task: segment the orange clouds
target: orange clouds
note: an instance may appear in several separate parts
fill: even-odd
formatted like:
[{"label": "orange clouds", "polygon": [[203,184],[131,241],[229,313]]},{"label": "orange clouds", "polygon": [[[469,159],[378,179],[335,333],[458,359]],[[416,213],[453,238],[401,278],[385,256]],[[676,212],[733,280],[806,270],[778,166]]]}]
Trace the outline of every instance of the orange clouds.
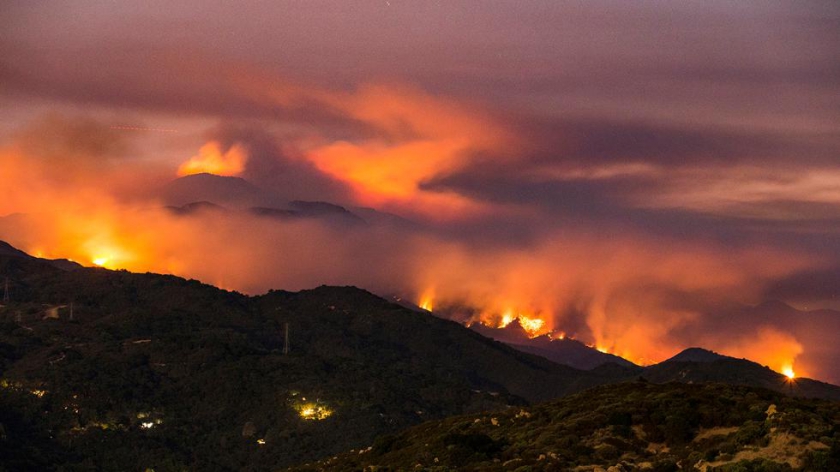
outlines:
[{"label": "orange clouds", "polygon": [[248,158],[246,150],[241,145],[233,145],[226,151],[222,151],[220,143],[212,140],[200,148],[198,155],[194,156],[179,166],[178,171],[179,176],[191,175],[201,173],[208,173],[225,176],[235,176],[239,175],[244,171]]},{"label": "orange clouds", "polygon": [[334,143],[312,150],[307,156],[321,171],[348,185],[354,192],[354,196],[359,204],[400,211],[407,214],[418,214],[433,219],[451,219],[481,212],[483,204],[451,192],[425,192],[419,187],[424,181],[452,169],[460,160],[459,154],[464,149],[462,144],[430,141],[413,141],[408,143],[391,145],[380,142],[372,142],[359,145],[347,142]]},{"label": "orange clouds", "polygon": [[422,184],[438,176],[449,174],[462,168],[479,152],[492,150],[499,157],[512,143],[512,136],[499,125],[475,109],[409,88],[377,86],[361,87],[355,94],[342,94],[330,96],[327,101],[347,114],[384,132],[387,136],[367,139],[358,143],[343,142],[331,143],[312,149],[307,155],[322,171],[349,184],[355,191],[360,203],[400,209],[435,219],[443,219],[474,214],[482,210],[483,204],[454,193],[429,191],[422,188]]},{"label": "orange clouds", "polygon": [[[792,363],[803,350],[803,343],[781,331],[767,328],[751,340],[738,333],[718,332],[704,323],[701,314],[675,301],[673,294],[702,294],[706,299],[751,301],[759,294],[762,280],[794,272],[814,262],[807,258],[760,247],[726,251],[699,243],[648,240],[643,234],[597,234],[568,231],[542,238],[519,248],[506,246],[479,247],[427,234],[414,234],[385,227],[334,228],[314,220],[284,221],[257,218],[245,212],[212,212],[178,217],[152,202],[132,206],[113,199],[106,193],[39,185],[39,194],[29,202],[26,224],[13,227],[0,225],[0,238],[47,257],[67,257],[87,265],[169,273],[196,278],[222,287],[256,293],[270,288],[299,289],[325,284],[362,286],[384,294],[413,292],[428,307],[462,306],[474,310],[466,316],[496,324],[512,314],[545,321],[544,329],[559,329],[638,363],[660,362],[686,346],[681,331],[695,328],[708,335],[704,345],[732,355],[744,355],[777,369]],[[30,173],[26,182],[13,180],[20,196],[26,196],[31,183],[38,184],[37,174]],[[2,166],[5,178],[12,167]]]},{"label": "orange clouds", "polygon": [[442,97],[434,96],[416,88],[394,85],[364,85],[351,92],[293,85],[252,76],[249,80],[240,79],[236,83],[257,99],[271,102],[283,107],[302,107],[306,104],[328,110],[350,122],[362,124],[368,131],[353,139],[334,140],[314,129],[304,146],[303,155],[323,173],[349,186],[358,205],[368,205],[434,220],[448,220],[488,213],[488,204],[451,192],[424,189],[422,184],[462,169],[481,153],[492,154],[495,159],[507,159],[516,142],[512,133],[492,118],[486,110]]},{"label": "orange clouds", "polygon": [[[460,306],[459,319],[482,319],[495,325],[516,314],[545,323],[536,329],[558,329],[595,344],[599,348],[641,363],[659,362],[686,346],[686,331],[696,329],[705,334],[704,345],[732,355],[743,354],[780,370],[805,353],[805,343],[777,328],[768,328],[750,340],[737,333],[719,332],[681,297],[700,297],[709,302],[728,300],[750,303],[759,298],[765,281],[819,265],[814,257],[766,246],[726,247],[700,240],[670,239],[636,231],[593,231],[583,227],[549,231],[518,244],[495,240],[491,245],[436,232],[431,228],[416,232],[385,226],[335,227],[318,220],[273,220],[234,210],[176,216],[155,199],[127,203],[115,197],[114,182],[130,181],[137,166],[126,163],[120,168],[109,167],[110,153],[86,160],[67,155],[86,163],[72,178],[62,182],[54,162],[18,143],[0,152],[0,176],[5,184],[0,189],[0,213],[27,212],[23,224],[0,223],[0,238],[47,257],[68,257],[87,265],[179,274],[231,289],[255,293],[271,288],[300,289],[325,284],[362,286],[383,294],[411,294],[433,309]],[[476,153],[495,145],[504,150],[515,141],[469,110],[421,95],[365,108],[360,102],[358,116],[382,132],[352,141],[318,140],[303,153],[319,170],[349,185],[357,202],[388,208],[402,208],[431,217],[465,220],[482,211],[500,214],[497,207],[460,195],[425,190],[423,183],[471,163]],[[225,149],[221,141],[209,141],[181,169],[240,174],[248,164],[248,152],[242,144]],[[613,169],[587,178],[603,178],[640,171],[634,167]],[[359,92],[359,97],[390,97],[388,93]],[[336,107],[345,103],[333,97]],[[440,114],[443,126],[433,119]],[[496,159],[507,159],[505,151]]]}]

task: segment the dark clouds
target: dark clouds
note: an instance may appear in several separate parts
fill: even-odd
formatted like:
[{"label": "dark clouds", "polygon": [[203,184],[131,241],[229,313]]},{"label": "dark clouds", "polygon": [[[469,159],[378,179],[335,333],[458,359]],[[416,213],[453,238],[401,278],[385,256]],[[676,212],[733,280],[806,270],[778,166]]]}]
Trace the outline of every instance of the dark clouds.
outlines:
[{"label": "dark clouds", "polygon": [[[840,267],[834,266],[825,269],[804,271],[779,280],[767,287],[765,296],[770,299],[790,300],[804,307],[825,306],[840,311]],[[837,321],[840,322],[840,316]]]},{"label": "dark clouds", "polygon": [[[670,167],[679,167],[703,165],[732,166],[737,164],[774,165],[830,164],[836,161],[836,150],[840,143],[840,136],[809,133],[759,131],[720,126],[695,126],[658,123],[642,119],[634,121],[617,121],[605,117],[597,119],[583,119],[573,120],[560,118],[529,121],[524,120],[519,123],[520,133],[534,144],[534,161],[579,162],[592,165],[633,162],[642,162]],[[801,156],[793,164],[790,157],[795,154]]]}]

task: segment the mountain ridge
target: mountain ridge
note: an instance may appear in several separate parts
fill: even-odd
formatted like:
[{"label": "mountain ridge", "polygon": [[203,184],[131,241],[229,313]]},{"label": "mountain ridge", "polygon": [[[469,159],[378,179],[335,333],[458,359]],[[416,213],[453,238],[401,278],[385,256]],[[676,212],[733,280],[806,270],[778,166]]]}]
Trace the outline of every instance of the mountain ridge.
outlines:
[{"label": "mountain ridge", "polygon": [[544,357],[559,363],[585,370],[589,370],[604,364],[612,363],[627,367],[639,367],[630,361],[615,355],[601,352],[579,341],[569,338],[553,338],[547,335],[531,337],[516,318],[503,328],[493,328],[480,323],[474,323],[469,327],[485,336],[510,345],[517,349]]},{"label": "mountain ridge", "polygon": [[[607,363],[587,372],[558,364],[484,337],[458,323],[405,309],[360,288],[323,286],[298,292],[273,291],[253,297],[170,275],[142,274],[96,268],[64,271],[43,260],[15,253],[0,256],[0,275],[12,278],[16,293],[9,305],[0,309],[0,402],[9,414],[0,418],[9,437],[22,438],[45,449],[39,457],[58,457],[53,463],[116,464],[112,471],[134,466],[210,470],[267,470],[306,462],[372,443],[374,439],[429,420],[530,404],[572,394],[600,385],[644,378],[655,382],[769,380],[782,377],[755,364],[667,362],[652,370]],[[806,395],[818,390],[785,390],[785,394]],[[728,375],[702,369],[718,364]],[[316,411],[325,412],[320,420],[308,417]],[[838,387],[826,386],[824,393],[840,392]],[[812,388],[806,379],[797,379],[804,387]],[[66,307],[75,306],[72,320]]]},{"label": "mountain ridge", "polygon": [[[599,372],[582,372],[511,348],[479,335],[454,322],[407,310],[359,288],[326,286],[299,292],[272,291],[254,298],[170,275],[142,274],[93,268],[64,272],[39,259],[0,255],[0,276],[13,277],[16,290],[11,303],[0,310],[0,399],[22,416],[1,420],[8,435],[25,435],[27,431],[44,432],[42,439],[70,463],[90,461],[157,468],[166,462],[200,470],[241,470],[246,464],[258,471],[305,461],[370,442],[374,438],[426,420],[544,400],[610,381],[612,377]],[[316,422],[301,416],[303,411],[318,407],[330,410],[332,415]],[[257,440],[284,444],[283,448],[263,448]],[[74,304],[73,320],[65,307]],[[32,415],[32,411],[50,411],[47,415]],[[291,344],[284,342],[287,325]],[[56,317],[46,316],[54,306]]]}]

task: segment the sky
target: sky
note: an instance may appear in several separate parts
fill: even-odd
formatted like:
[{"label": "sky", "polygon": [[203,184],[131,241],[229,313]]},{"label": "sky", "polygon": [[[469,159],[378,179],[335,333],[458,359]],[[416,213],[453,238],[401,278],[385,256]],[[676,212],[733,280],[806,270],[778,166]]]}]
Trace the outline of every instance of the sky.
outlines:
[{"label": "sky", "polygon": [[[694,344],[840,384],[840,320],[825,309],[840,309],[840,6],[834,1],[372,1],[309,1],[235,2],[6,1],[0,12],[0,238],[35,254],[131,270],[173,273],[248,293],[346,283],[425,304],[441,315],[496,324],[511,314],[544,320],[543,330],[555,329],[640,363],[658,362]],[[245,179],[253,187],[247,199],[215,201],[232,211],[182,217],[169,212],[175,179],[201,172]],[[329,201],[360,213],[374,207],[378,223],[350,228],[319,220],[277,222],[254,216],[247,206],[282,207],[290,200]],[[783,301],[799,310],[787,311],[766,301]]]}]

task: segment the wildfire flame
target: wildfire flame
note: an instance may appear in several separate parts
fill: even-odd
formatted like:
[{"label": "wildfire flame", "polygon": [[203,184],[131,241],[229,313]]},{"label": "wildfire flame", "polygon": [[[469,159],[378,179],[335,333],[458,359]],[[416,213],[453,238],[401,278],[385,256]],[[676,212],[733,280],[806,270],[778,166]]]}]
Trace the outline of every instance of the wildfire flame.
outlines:
[{"label": "wildfire flame", "polygon": [[792,366],[784,366],[782,369],[782,374],[786,376],[789,380],[793,380],[796,376]]},{"label": "wildfire flame", "polygon": [[515,318],[512,312],[513,311],[507,311],[502,317],[502,319],[498,326],[498,328],[503,328],[507,326],[512,322],[513,322]]},{"label": "wildfire flame", "polygon": [[79,260],[88,260],[95,266],[114,270],[127,268],[136,258],[137,255],[124,249],[122,245],[118,245],[113,242],[114,238],[109,238],[105,240],[101,238],[96,238],[88,244],[86,250],[88,257],[84,257]]},{"label": "wildfire flame", "polygon": [[423,309],[427,311],[432,312],[434,307],[433,294],[432,290],[428,290],[420,299],[418,306]]},{"label": "wildfire flame", "polygon": [[[503,328],[509,325],[514,321],[518,321],[520,325],[526,332],[532,338],[544,333],[545,329],[545,322],[543,319],[536,317],[528,316],[518,313],[511,309],[508,309],[501,317],[501,318],[496,326],[498,328]],[[482,315],[481,319],[487,319],[488,317]]]},{"label": "wildfire flame", "polygon": [[533,337],[538,335],[545,324],[544,320],[537,318],[532,318],[521,315],[518,315],[519,322],[522,327],[529,335]]}]

